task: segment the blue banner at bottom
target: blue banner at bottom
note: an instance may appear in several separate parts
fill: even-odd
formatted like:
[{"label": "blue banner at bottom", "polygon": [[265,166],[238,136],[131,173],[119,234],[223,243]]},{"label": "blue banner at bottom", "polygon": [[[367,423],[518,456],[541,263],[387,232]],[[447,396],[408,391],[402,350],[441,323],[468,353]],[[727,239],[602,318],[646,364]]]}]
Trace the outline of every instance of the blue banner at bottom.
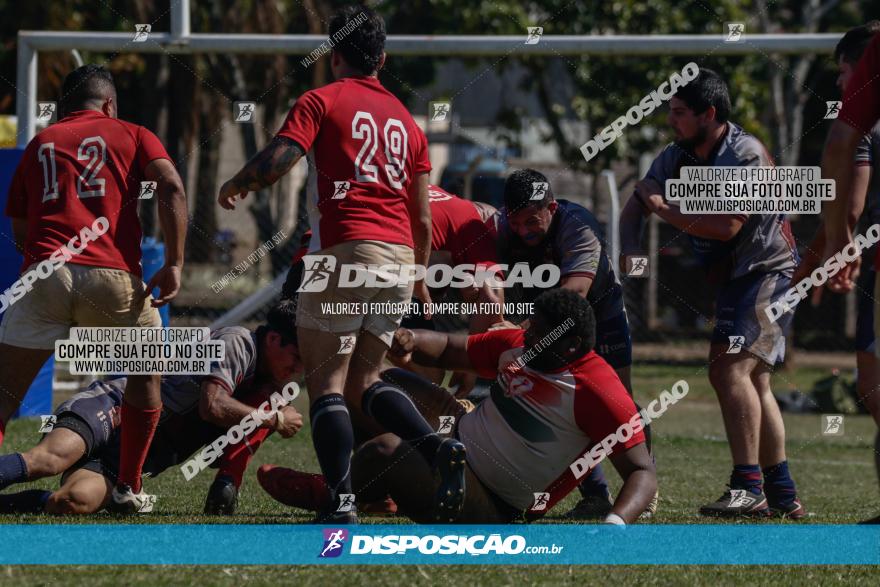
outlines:
[{"label": "blue banner at bottom", "polygon": [[214,564],[231,565],[372,564],[540,564],[562,565],[663,564],[710,565],[769,564],[825,565],[880,564],[880,526],[796,525],[649,525],[622,527],[598,525],[513,525],[461,526],[365,525],[346,527],[293,525],[94,525],[0,525],[0,564],[51,564],[106,565],[152,564],[173,565]]}]

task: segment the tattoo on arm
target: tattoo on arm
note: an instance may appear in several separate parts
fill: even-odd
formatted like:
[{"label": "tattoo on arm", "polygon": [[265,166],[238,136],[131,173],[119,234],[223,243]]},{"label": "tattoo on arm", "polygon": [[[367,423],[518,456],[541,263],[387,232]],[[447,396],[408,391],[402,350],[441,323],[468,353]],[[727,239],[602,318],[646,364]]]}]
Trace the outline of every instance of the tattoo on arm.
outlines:
[{"label": "tattoo on arm", "polygon": [[273,184],[289,171],[298,160],[305,154],[297,143],[285,137],[275,137],[270,143],[254,156],[232,180],[235,186],[243,190],[257,191]]}]

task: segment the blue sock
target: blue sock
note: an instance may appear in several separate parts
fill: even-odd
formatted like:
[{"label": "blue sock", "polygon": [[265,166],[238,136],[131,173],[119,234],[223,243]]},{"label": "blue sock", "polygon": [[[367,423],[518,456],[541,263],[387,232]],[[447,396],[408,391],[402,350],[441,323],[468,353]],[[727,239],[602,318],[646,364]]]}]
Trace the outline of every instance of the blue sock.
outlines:
[{"label": "blue sock", "polygon": [[332,393],[318,398],[311,403],[310,415],[313,443],[322,473],[334,499],[341,493],[351,494],[350,460],[354,444],[352,425],[343,395]]},{"label": "blue sock", "polygon": [[731,489],[744,489],[750,491],[755,494],[759,494],[763,491],[761,471],[760,466],[756,464],[754,465],[735,465],[732,472],[730,480],[730,485]]},{"label": "blue sock", "polygon": [[7,494],[0,494],[0,513],[43,513],[46,503],[52,492],[45,490],[39,490],[33,489],[17,493]]},{"label": "blue sock", "polygon": [[795,484],[790,475],[787,461],[783,461],[776,465],[763,469],[764,481],[766,493],[768,500],[785,505],[787,505],[794,501],[796,494]]},{"label": "blue sock", "polygon": [[20,453],[13,453],[0,456],[0,490],[4,489],[12,484],[21,482],[27,480],[27,468],[24,459]]},{"label": "blue sock", "polygon": [[610,498],[610,492],[604,474],[600,465],[596,465],[578,487],[582,497],[595,496]]}]

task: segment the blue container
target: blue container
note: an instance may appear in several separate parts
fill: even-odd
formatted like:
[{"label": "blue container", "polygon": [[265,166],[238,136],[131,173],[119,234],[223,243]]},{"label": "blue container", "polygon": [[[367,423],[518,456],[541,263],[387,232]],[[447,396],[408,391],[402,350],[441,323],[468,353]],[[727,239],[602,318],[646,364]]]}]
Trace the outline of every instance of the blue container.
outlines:
[{"label": "blue container", "polygon": [[[144,282],[148,282],[159,270],[164,265],[165,255],[164,244],[151,237],[145,237],[142,241],[142,262],[143,278]],[[170,322],[170,305],[168,304],[159,308],[163,327],[168,327]],[[153,288],[152,295],[156,298],[159,294],[159,288]]]},{"label": "blue container", "polygon": [[[54,357],[50,357],[37,375],[19,409],[12,417],[19,417],[52,414],[52,375],[54,367]],[[18,279],[23,258],[15,248],[11,240],[3,237],[0,241],[0,291],[4,291]],[[0,210],[5,209],[9,188],[15,169],[23,154],[23,149],[0,149]],[[11,224],[9,220],[4,214],[0,213],[0,230],[5,234],[12,234]]]}]

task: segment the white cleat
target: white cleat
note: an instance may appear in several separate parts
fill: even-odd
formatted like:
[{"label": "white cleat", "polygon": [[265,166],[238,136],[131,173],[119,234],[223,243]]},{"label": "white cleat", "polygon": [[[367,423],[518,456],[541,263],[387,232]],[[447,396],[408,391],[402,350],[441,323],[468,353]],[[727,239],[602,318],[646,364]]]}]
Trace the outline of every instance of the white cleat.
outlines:
[{"label": "white cleat", "polygon": [[156,500],[156,496],[144,492],[134,493],[130,487],[125,484],[114,487],[107,509],[114,513],[131,514],[152,513]]}]

